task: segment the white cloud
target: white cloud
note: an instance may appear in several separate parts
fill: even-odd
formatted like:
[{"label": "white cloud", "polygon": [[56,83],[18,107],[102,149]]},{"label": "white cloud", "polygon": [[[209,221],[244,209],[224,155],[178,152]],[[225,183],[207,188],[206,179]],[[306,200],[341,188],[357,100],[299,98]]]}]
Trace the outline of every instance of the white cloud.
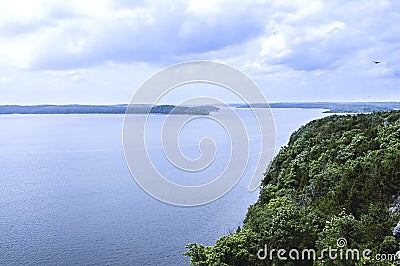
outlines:
[{"label": "white cloud", "polygon": [[[1,19],[0,54],[7,55],[5,63],[28,69],[58,69],[91,66],[110,61],[124,62],[145,61],[159,62],[168,61],[185,54],[200,53],[221,49],[232,44],[240,43],[261,33],[263,26],[256,17],[249,17],[245,9],[237,8],[229,12],[229,16],[223,15],[227,12],[220,3],[214,10],[208,6],[205,10],[193,8],[199,5],[193,1],[188,4],[178,1],[171,5],[169,2],[151,2],[146,5],[132,6],[119,5],[109,1],[98,1],[95,6],[91,1],[72,1],[67,4],[61,2],[41,1],[35,3],[34,14],[5,17]],[[27,26],[22,30],[23,25]]]},{"label": "white cloud", "polygon": [[[253,75],[263,84],[276,84],[281,92],[267,90],[278,100],[285,94],[295,97],[300,95],[312,99],[316,95],[323,97],[325,93],[311,93],[310,89],[320,92],[324,89],[340,92],[342,87],[362,93],[366,81],[378,92],[378,87],[386,86],[385,95],[400,96],[394,90],[399,83],[400,64],[397,60],[400,56],[400,2],[377,0],[359,1],[285,0],[231,0],[149,1],[105,0],[93,1],[5,0],[0,2],[0,69],[3,73],[0,90],[5,90],[5,84],[12,87],[12,78],[18,75],[35,79],[35,85],[50,88],[51,80],[58,80],[58,86],[67,88],[75,86],[102,87],[104,94],[106,86],[94,80],[93,74],[121,67],[126,75],[132,75],[130,66],[145,65],[152,70],[181,60],[208,59],[229,63]],[[302,81],[294,86],[305,93],[292,93],[295,80]],[[144,73],[139,70],[134,73],[141,79]],[[373,64],[372,60],[383,61],[380,65]],[[130,85],[117,82],[122,88]],[[97,77],[105,83],[107,77]],[[14,89],[28,88],[28,84]]]}]

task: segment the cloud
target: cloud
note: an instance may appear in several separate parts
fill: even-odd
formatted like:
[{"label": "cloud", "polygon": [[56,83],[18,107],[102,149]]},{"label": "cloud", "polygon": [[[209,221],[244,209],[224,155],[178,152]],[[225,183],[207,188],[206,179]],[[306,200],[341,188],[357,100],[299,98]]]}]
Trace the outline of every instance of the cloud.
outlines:
[{"label": "cloud", "polygon": [[361,61],[370,56],[369,62],[375,56],[367,50],[377,46],[381,48],[389,42],[397,43],[397,41],[386,36],[392,36],[395,30],[392,26],[394,22],[392,17],[386,15],[393,10],[398,10],[395,6],[383,1],[370,1],[369,6],[362,2],[332,2],[313,1],[295,11],[277,13],[270,21],[268,25],[269,33],[264,38],[261,52],[262,62],[284,65],[296,70],[316,70],[338,68],[347,60],[356,60]]},{"label": "cloud", "polygon": [[[113,82],[120,85],[119,89],[131,86],[127,78],[124,84],[115,80],[108,81],[106,75],[95,78],[92,73],[105,73],[111,69],[122,69],[126,75],[136,75],[134,80],[142,80],[144,73],[140,68],[159,69],[170,64],[188,60],[215,60],[233,65],[256,79],[276,101],[291,95],[294,99],[303,97],[316,98],[338,94],[353,99],[368,87],[374,92],[369,93],[376,96],[381,92],[393,98],[400,95],[398,91],[400,67],[400,26],[400,2],[380,0],[354,1],[316,0],[221,0],[157,1],[99,0],[95,2],[74,0],[66,1],[36,0],[2,0],[0,4],[0,68],[2,72],[0,89],[9,91],[18,76],[35,79],[35,86],[51,88],[54,80],[59,80],[58,87],[69,88],[101,87],[103,93]],[[22,86],[14,86],[15,90],[26,89],[32,84],[27,83]],[[383,61],[376,66],[372,60]]]},{"label": "cloud", "polygon": [[[3,54],[4,61],[26,69],[64,69],[96,66],[105,62],[149,62],[166,64],[178,61],[189,56],[202,56],[217,51],[223,54],[224,50],[236,46],[237,57],[245,53],[241,46],[252,40],[260,40],[259,46],[255,48],[249,58],[256,56],[255,60],[262,66],[283,65],[291,69],[308,71],[337,68],[351,57],[358,56],[357,60],[365,60],[367,56],[381,56],[375,47],[387,47],[391,43],[398,44],[400,37],[400,31],[394,22],[399,19],[399,6],[396,2],[376,1],[361,2],[333,1],[264,1],[192,0],[187,2],[179,1],[118,1],[104,0],[94,3],[74,0],[65,2],[57,1],[5,1],[2,5],[2,17],[0,21],[0,48]],[[28,3],[27,9],[20,9]]]},{"label": "cloud", "polygon": [[[248,16],[248,10],[238,8],[229,12],[229,16],[224,15],[226,11],[224,5],[205,6],[197,10],[200,1],[177,2],[173,4],[160,2],[139,3],[133,6],[126,1],[101,1],[94,5],[87,1],[83,6],[81,1],[73,1],[68,4],[60,3],[48,5],[43,2],[33,8],[37,14],[24,17],[18,16],[3,19],[0,30],[4,44],[0,48],[6,54],[20,54],[15,58],[7,58],[7,62],[11,62],[20,67],[30,69],[54,69],[77,68],[98,65],[107,61],[126,62],[143,61],[160,62],[187,54],[202,53],[222,49],[227,46],[243,42],[262,33],[264,24],[259,22],[259,16]],[[18,53],[25,49],[23,53]]]}]

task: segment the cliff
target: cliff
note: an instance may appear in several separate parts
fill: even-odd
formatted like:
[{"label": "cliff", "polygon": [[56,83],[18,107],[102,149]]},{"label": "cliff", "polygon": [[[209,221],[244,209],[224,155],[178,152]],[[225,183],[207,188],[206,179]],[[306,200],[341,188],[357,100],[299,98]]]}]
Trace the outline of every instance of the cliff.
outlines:
[{"label": "cliff", "polygon": [[[399,226],[395,227],[400,219],[399,208],[400,182],[400,110],[367,114],[340,116],[335,115],[312,121],[292,134],[288,145],[282,148],[271,164],[263,180],[259,198],[257,203],[249,207],[243,228],[239,228],[233,233],[222,237],[212,246],[205,246],[195,243],[186,246],[190,250],[184,254],[191,257],[192,265],[365,265],[377,254],[395,254],[399,249]],[[260,254],[266,255],[264,247],[272,249],[282,249],[288,252],[292,249],[302,250],[307,249],[315,250],[317,255],[324,249],[339,247],[345,251],[356,248],[361,252],[366,249],[371,250],[370,259],[360,255],[358,260],[323,258],[311,259],[286,256],[286,260],[279,259],[277,255],[260,259]],[[390,261],[374,261],[372,265],[395,265]],[[339,240],[345,240],[344,246],[338,246]]]}]

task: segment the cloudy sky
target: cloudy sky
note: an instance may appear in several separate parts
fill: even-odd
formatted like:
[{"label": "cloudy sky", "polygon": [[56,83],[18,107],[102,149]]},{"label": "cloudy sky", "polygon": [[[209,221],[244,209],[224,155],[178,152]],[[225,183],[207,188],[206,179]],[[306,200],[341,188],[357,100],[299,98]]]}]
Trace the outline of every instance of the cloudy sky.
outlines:
[{"label": "cloudy sky", "polygon": [[[232,65],[250,76],[260,87],[269,101],[363,101],[400,100],[400,1],[368,0],[364,1],[274,0],[200,0],[178,1],[114,0],[80,1],[0,0],[0,104],[83,103],[94,104],[127,103],[137,87],[151,75],[168,65],[189,60],[214,60]],[[374,65],[373,60],[382,61]]]}]

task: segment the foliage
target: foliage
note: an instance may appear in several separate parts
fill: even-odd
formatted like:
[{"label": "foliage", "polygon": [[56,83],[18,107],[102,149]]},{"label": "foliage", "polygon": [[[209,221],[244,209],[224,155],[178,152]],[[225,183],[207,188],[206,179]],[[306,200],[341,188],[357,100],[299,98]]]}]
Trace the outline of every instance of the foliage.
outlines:
[{"label": "foliage", "polygon": [[258,202],[249,208],[242,230],[220,238],[215,245],[207,247],[196,244],[187,245],[186,256],[191,256],[192,265],[394,265],[389,261],[369,261],[362,258],[356,261],[324,259],[315,261],[309,260],[279,260],[275,257],[271,260],[258,260],[257,251],[266,246],[277,249],[314,249],[318,252],[328,247],[337,247],[338,238],[346,238],[347,244],[343,249],[369,249],[375,254],[382,253],[391,254],[399,250],[398,239],[392,236],[393,229],[399,220],[399,207],[400,185],[400,111],[340,116],[336,115],[312,121],[293,133],[288,144],[282,148],[271,164],[264,178]]}]

